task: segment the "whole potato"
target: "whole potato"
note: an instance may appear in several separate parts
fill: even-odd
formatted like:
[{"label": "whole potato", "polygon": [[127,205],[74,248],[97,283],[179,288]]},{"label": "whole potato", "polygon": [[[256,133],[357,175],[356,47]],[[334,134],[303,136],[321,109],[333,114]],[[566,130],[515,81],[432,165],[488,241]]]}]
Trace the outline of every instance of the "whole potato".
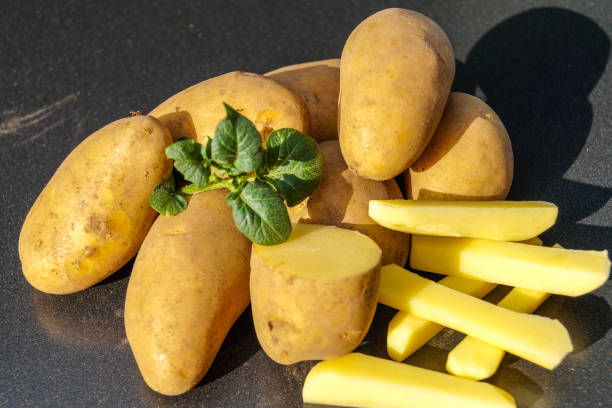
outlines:
[{"label": "whole potato", "polygon": [[478,98],[468,94],[452,92],[443,117],[429,145],[412,167],[404,173],[406,188],[412,199],[431,200],[504,200],[509,192],[513,177],[513,156],[511,144],[508,134],[501,120],[487,104]]},{"label": "whole potato", "polygon": [[292,128],[309,135],[310,127],[310,119],[307,107],[299,96],[277,82],[258,74],[242,72],[231,72],[204,81],[190,87],[174,95],[155,108],[149,115],[156,117],[169,128],[175,140],[185,137],[204,144],[208,139],[213,137],[217,124],[226,117],[223,101],[254,123],[257,129],[265,139],[272,131],[283,128]]},{"label": "whole potato", "polygon": [[231,210],[225,203],[226,190],[214,190],[193,195],[186,210],[173,217],[157,217],[136,258],[128,287],[125,304],[125,327],[128,340],[144,380],[153,390],[166,395],[176,395],[186,392],[198,383],[207,372],[230,328],[249,304],[249,268],[251,244],[235,226]]},{"label": "whole potato", "polygon": [[415,12],[396,8],[381,11],[369,17],[357,26],[350,35],[342,52],[340,74],[339,120],[338,127],[340,144],[344,158],[351,170],[362,177],[377,180],[388,180],[402,173],[419,157],[431,138],[440,119],[449,94],[455,70],[455,62],[452,47],[446,35],[438,25],[427,17]]},{"label": "whole potato", "polygon": [[275,80],[301,96],[309,110],[311,121],[311,136],[318,141],[333,140],[338,138],[337,127],[337,120],[340,71],[340,59],[328,59],[283,67],[267,73],[263,75]]},{"label": "whole potato", "polygon": [[172,141],[170,133],[158,120],[147,116],[135,116],[113,122],[92,134],[79,144],[67,157],[59,167],[39,196],[24,221],[19,240],[19,253],[24,275],[31,285],[44,292],[59,294],[73,293],[91,286],[118,270],[135,255],[157,214],[149,205],[148,198],[154,187],[170,173],[173,164],[165,157],[164,150]]},{"label": "whole potato", "polygon": [[402,194],[395,180],[379,181],[365,179],[351,172],[344,161],[340,149],[338,141],[328,141],[320,143],[319,147],[325,161],[325,165],[321,182],[310,198],[302,204],[288,209],[292,222],[331,225],[358,231],[368,236],[378,244],[382,251],[382,265],[393,263],[401,265],[406,264],[410,243],[410,235],[380,226],[368,216],[369,200],[403,199]]}]

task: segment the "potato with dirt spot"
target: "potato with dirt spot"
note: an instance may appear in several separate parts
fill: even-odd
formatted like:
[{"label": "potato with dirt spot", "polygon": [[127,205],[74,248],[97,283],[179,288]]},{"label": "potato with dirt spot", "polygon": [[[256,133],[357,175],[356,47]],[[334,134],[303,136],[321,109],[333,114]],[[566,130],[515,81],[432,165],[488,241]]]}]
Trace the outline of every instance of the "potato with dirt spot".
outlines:
[{"label": "potato with dirt spot", "polygon": [[325,60],[304,63],[283,67],[267,73],[263,75],[275,80],[301,96],[309,110],[311,121],[311,136],[318,141],[333,140],[338,138],[337,129],[337,122],[340,70],[340,59],[329,59]]},{"label": "potato with dirt spot", "polygon": [[170,173],[173,164],[165,158],[164,149],[173,141],[169,132],[157,119],[146,116],[135,116],[115,121],[92,134],[79,144],[64,160],[37,199],[24,221],[19,240],[19,253],[24,275],[30,284],[41,291],[56,294],[72,293],[89,287],[99,282],[119,269],[135,255],[157,214],[149,205],[149,195],[155,186]]},{"label": "potato with dirt spot", "polygon": [[158,217],[142,245],[135,262],[128,286],[125,304],[125,325],[127,338],[145,382],[154,390],[165,395],[178,395],[194,387],[204,376],[210,367],[232,325],[249,304],[249,266],[251,243],[235,226],[231,210],[224,201],[228,191],[224,189],[200,193],[191,197],[186,210],[173,217]]},{"label": "potato with dirt spot", "polygon": [[174,95],[155,108],[149,115],[156,117],[170,129],[174,139],[189,138],[205,144],[208,138],[212,138],[218,124],[226,115],[223,103],[226,103],[244,116],[250,119],[265,139],[272,131],[284,128],[292,128],[306,134],[310,133],[310,118],[307,107],[299,96],[274,80],[258,74],[243,72],[232,72],[203,81]]}]

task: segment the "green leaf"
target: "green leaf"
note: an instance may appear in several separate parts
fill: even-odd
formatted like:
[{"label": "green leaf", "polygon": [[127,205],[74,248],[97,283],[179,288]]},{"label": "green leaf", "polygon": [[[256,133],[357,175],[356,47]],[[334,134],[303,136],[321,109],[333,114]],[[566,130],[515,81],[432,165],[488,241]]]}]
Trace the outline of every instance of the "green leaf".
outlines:
[{"label": "green leaf", "polygon": [[260,177],[274,188],[286,202],[290,206],[295,206],[313,193],[314,189],[319,185],[324,165],[324,159],[318,148],[316,141],[310,137],[303,134],[296,130],[287,128],[277,130],[271,133],[267,139],[264,162],[264,167],[258,170]]},{"label": "green leaf", "polygon": [[201,187],[207,185],[211,172],[209,159],[207,154],[206,147],[190,139],[183,139],[167,147],[165,151],[167,157],[174,160],[174,167],[183,175],[185,179]]},{"label": "green leaf", "polygon": [[261,165],[263,153],[261,145],[262,141],[259,133],[251,121],[237,112],[228,105],[224,103],[227,116],[218,125],[211,143],[211,159],[217,164],[228,171],[229,175],[235,175],[248,173],[256,170]]},{"label": "green leaf", "polygon": [[262,245],[273,245],[281,243],[287,240],[291,233],[291,225],[284,202],[271,187],[258,180],[246,184],[242,191],[228,194],[226,201],[233,211],[233,217],[239,230],[253,242]]},{"label": "green leaf", "polygon": [[149,196],[149,200],[151,207],[164,216],[172,216],[186,209],[187,205],[186,199],[181,195],[176,193],[176,187],[174,178],[171,172],[168,178],[157,185]]}]

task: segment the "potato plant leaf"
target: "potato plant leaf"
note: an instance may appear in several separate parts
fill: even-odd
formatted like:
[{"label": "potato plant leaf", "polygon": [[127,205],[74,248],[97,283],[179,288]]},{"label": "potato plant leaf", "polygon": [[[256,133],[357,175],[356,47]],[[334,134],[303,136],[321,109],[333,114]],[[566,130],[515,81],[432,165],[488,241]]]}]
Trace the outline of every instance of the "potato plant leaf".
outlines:
[{"label": "potato plant leaf", "polygon": [[185,179],[201,187],[207,186],[211,172],[209,157],[206,150],[206,147],[190,139],[185,139],[176,142],[166,148],[165,152],[167,157],[174,160],[174,167],[182,174]]},{"label": "potato plant leaf", "polygon": [[167,216],[172,216],[186,209],[187,205],[186,198],[176,192],[176,187],[174,178],[171,172],[168,178],[157,185],[149,197],[150,206],[162,215]]}]

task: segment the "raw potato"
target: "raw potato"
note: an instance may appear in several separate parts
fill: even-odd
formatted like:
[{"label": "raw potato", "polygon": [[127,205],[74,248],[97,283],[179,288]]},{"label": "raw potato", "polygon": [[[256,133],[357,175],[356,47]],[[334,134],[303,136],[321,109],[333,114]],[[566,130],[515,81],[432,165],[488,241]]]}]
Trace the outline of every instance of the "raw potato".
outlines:
[{"label": "raw potato", "polygon": [[325,165],[321,182],[311,197],[301,205],[289,208],[289,213],[293,222],[329,225],[333,225],[348,229],[356,230],[372,238],[382,248],[382,265],[393,263],[401,265],[406,264],[410,243],[410,236],[401,232],[393,231],[376,224],[368,215],[368,206],[369,200],[380,199],[402,199],[402,194],[394,179],[383,182],[365,179],[356,175],[349,170],[343,158],[337,140],[320,143],[319,147],[325,161]]},{"label": "raw potato", "polygon": [[475,337],[548,369],[554,369],[573,348],[568,332],[559,321],[540,316],[514,312],[451,289],[415,274],[396,265],[386,265],[381,270],[381,279],[379,301],[388,306],[411,313],[420,317]]},{"label": "raw potato", "polygon": [[146,382],[153,390],[166,395],[176,395],[186,392],[198,383],[208,370],[230,328],[249,303],[249,264],[251,244],[235,226],[231,210],[225,203],[226,190],[213,190],[192,196],[185,211],[173,217],[158,217],[146,238],[137,256],[127,290],[125,309],[125,325],[127,337],[139,368]]},{"label": "raw potato", "polygon": [[283,128],[292,128],[309,135],[310,119],[307,107],[299,96],[273,80],[257,74],[242,72],[231,72],[196,84],[174,95],[155,108],[150,114],[157,118],[169,128],[175,140],[183,137],[195,140],[203,144],[212,137],[219,122],[226,117],[226,113],[222,103],[226,103],[253,122],[264,138],[273,131]]},{"label": "raw potato", "polygon": [[[404,311],[399,311],[390,322],[388,327],[387,344],[387,352],[390,358],[396,361],[400,362],[404,360],[424,345],[439,332],[443,330],[444,326],[438,324],[421,318]],[[482,298],[492,291],[497,285],[492,283],[449,276],[438,281],[438,283],[452,289],[478,298]]]},{"label": "raw potato", "polygon": [[281,364],[291,364],[305,360],[336,358],[349,352],[359,345],[369,328],[376,308],[380,273],[381,250],[371,239],[361,233],[331,226],[296,224],[288,241],[274,246],[262,246],[254,244],[251,256],[251,269],[250,288],[253,318],[257,336],[264,351],[275,361]]},{"label": "raw potato", "polygon": [[514,399],[510,394],[490,384],[471,381],[438,372],[357,353],[352,353],[334,360],[320,362],[311,369],[306,378],[303,389],[303,399],[305,403],[371,408],[438,408],[442,407],[465,408],[502,408],[515,407]]},{"label": "raw potato", "polygon": [[413,268],[425,271],[475,279],[550,293],[572,296],[579,296],[595,290],[607,281],[610,269],[610,264],[607,251],[591,251],[541,247],[511,242],[503,242],[474,238],[459,238],[413,235],[410,256],[410,264]]},{"label": "raw potato", "polygon": [[385,227],[402,232],[425,235],[484,238],[505,241],[519,241],[533,238],[551,227],[556,221],[558,210],[554,204],[538,201],[489,201],[485,202],[453,201],[393,200],[371,200],[369,206],[369,216],[379,224]]},{"label": "raw potato", "polygon": [[311,136],[318,141],[333,140],[338,138],[337,131],[337,119],[340,71],[340,59],[328,59],[283,67],[264,74],[265,76],[273,79],[302,97],[309,111],[311,119]]},{"label": "raw potato", "polygon": [[19,253],[25,278],[34,287],[44,292],[56,294],[68,294],[87,288],[99,282],[119,269],[135,255],[157,214],[149,205],[148,198],[154,187],[170,173],[173,164],[164,156],[164,150],[172,141],[169,131],[156,119],[146,116],[135,116],[115,121],[92,134],[80,143],[64,160],[34,203],[23,224],[19,240]]},{"label": "raw potato", "polygon": [[452,92],[450,96],[443,116],[429,144],[417,161],[404,174],[406,189],[410,198],[421,200],[504,200],[508,194],[513,180],[513,154],[509,136],[501,120],[487,104],[478,98],[468,94]]},{"label": "raw potato", "polygon": [[377,180],[388,180],[403,172],[420,156],[430,140],[441,118],[450,90],[455,70],[455,61],[451,44],[443,30],[433,21],[424,15],[404,9],[394,8],[381,11],[367,18],[354,29],[347,41],[342,52],[341,65],[338,132],[343,155],[350,169],[362,177]]}]

